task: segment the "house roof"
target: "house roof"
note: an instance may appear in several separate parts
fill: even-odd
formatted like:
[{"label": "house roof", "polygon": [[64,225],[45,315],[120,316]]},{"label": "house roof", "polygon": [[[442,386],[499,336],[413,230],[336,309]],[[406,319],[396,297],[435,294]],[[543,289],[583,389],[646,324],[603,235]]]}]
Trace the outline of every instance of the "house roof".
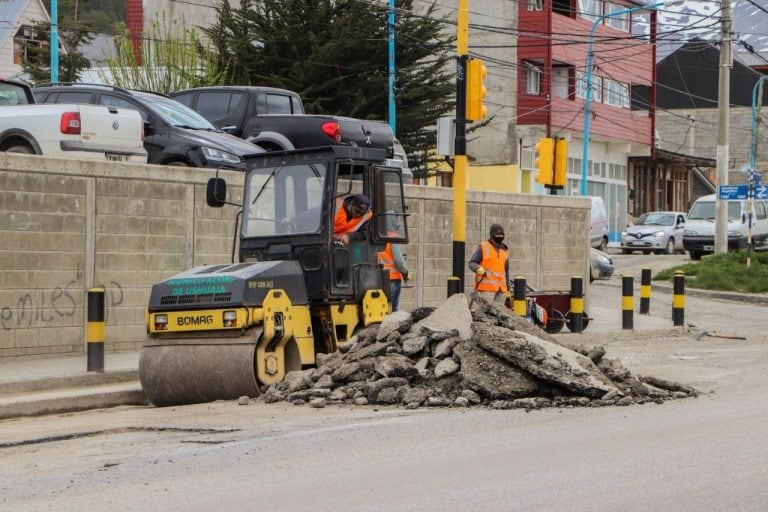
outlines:
[{"label": "house roof", "polygon": [[46,9],[42,4],[42,0],[0,0],[0,47],[4,44],[10,35],[11,37],[15,35],[18,29],[18,22],[19,18],[26,9],[30,2],[33,1],[40,3],[41,9],[46,15],[46,20],[50,21],[50,17]]}]

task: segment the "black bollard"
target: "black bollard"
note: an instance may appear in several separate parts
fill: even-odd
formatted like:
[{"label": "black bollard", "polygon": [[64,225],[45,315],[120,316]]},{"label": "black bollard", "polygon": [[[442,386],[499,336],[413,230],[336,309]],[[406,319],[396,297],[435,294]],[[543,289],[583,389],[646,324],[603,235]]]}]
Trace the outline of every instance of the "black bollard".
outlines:
[{"label": "black bollard", "polygon": [[92,288],[88,290],[87,299],[87,371],[92,372],[104,372],[104,350],[105,328],[105,292],[104,288]]},{"label": "black bollard", "polygon": [[651,268],[643,268],[641,272],[640,301],[640,307],[639,314],[649,314],[651,293]]},{"label": "black bollard", "polygon": [[581,333],[583,329],[584,306],[583,305],[583,278],[580,276],[572,276],[571,280],[570,299],[570,309],[571,331],[575,333]]},{"label": "black bollard", "polygon": [[523,276],[515,276],[514,281],[513,310],[515,314],[521,317],[526,317],[526,278]]},{"label": "black bollard", "polygon": [[633,311],[634,307],[633,286],[633,275],[622,275],[622,329],[631,330],[633,329]]},{"label": "black bollard", "polygon": [[684,272],[680,270],[674,272],[673,289],[673,308],[672,312],[673,324],[675,326],[684,326],[685,290]]}]

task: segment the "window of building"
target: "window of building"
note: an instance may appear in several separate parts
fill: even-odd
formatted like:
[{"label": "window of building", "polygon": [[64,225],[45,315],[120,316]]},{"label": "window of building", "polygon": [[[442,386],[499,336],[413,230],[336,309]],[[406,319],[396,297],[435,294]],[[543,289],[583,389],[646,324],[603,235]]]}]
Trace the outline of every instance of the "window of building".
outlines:
[{"label": "window of building", "polygon": [[628,85],[611,79],[605,79],[605,103],[611,105],[624,108],[629,108],[629,89]]},{"label": "window of building", "polygon": [[[625,13],[621,15],[606,17],[604,23],[612,28],[626,32],[629,32],[630,22],[630,13]],[[618,12],[627,8],[627,7],[619,4],[609,3],[605,3],[605,15]]]},{"label": "window of building", "polygon": [[573,67],[557,66],[552,68],[552,96],[562,98],[572,97],[571,84],[571,78],[573,71]]},{"label": "window of building", "polygon": [[543,0],[527,0],[527,10],[530,11],[539,11],[543,10]]},{"label": "window of building", "polygon": [[526,73],[526,93],[528,94],[537,95],[541,93],[541,68],[535,65],[530,63],[525,63]]},{"label": "window of building", "polygon": [[602,9],[603,5],[601,0],[579,0],[579,16],[586,19],[593,21],[603,14]]},{"label": "window of building", "polygon": [[553,12],[559,14],[571,17],[573,17],[573,14],[571,6],[571,0],[553,0],[552,3]]},{"label": "window of building", "polygon": [[[592,90],[591,93],[591,102],[602,102],[602,96],[603,78],[592,74],[591,79]],[[586,99],[586,72],[576,72],[576,96],[583,99]]]},{"label": "window of building", "polygon": [[47,40],[38,39],[38,35],[42,36],[45,34],[38,34],[32,27],[26,26],[20,27],[13,40],[13,63],[19,65],[26,61],[37,65],[44,66],[48,64],[49,59],[45,51],[50,46]]}]

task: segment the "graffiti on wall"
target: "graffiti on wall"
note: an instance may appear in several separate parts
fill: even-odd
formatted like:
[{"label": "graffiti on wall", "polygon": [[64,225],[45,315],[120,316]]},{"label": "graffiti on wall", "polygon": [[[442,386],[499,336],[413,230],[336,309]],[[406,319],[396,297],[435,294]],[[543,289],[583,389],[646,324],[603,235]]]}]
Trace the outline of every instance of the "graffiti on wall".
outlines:
[{"label": "graffiti on wall", "polygon": [[[37,287],[33,290],[19,295],[17,299],[10,304],[2,305],[0,312],[0,327],[4,330],[20,329],[46,326],[58,322],[61,318],[74,316],[77,311],[77,302],[73,295],[81,293],[80,289],[72,288],[83,279],[82,271],[78,265],[74,278],[62,285],[45,288]],[[109,318],[109,311],[124,302],[124,293],[121,284],[110,280],[108,285],[96,285],[105,288],[105,323]]]}]

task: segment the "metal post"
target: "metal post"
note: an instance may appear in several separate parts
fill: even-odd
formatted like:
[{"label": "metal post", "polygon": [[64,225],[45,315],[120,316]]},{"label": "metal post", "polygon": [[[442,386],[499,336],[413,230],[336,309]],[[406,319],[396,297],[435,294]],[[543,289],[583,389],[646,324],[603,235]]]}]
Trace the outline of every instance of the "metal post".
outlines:
[{"label": "metal post", "polygon": [[[718,191],[720,186],[728,184],[729,152],[729,129],[730,69],[732,65],[731,54],[731,28],[730,1],[721,1],[721,38],[718,98],[718,136],[716,162],[716,171]],[[727,200],[721,199],[719,193],[716,197],[715,226],[715,240],[714,253],[726,253],[728,248],[727,233],[727,212],[728,204]]]},{"label": "metal post", "polygon": [[389,0],[388,15],[388,31],[389,35],[388,54],[388,65],[389,69],[388,84],[388,106],[389,104],[388,114],[389,124],[392,130],[393,134],[396,134],[396,114],[395,91],[395,4],[395,0]]},{"label": "metal post", "polygon": [[580,276],[572,276],[570,287],[570,319],[571,321],[570,330],[575,333],[581,333],[583,330],[583,319],[584,315],[583,298],[583,278]]},{"label": "metal post", "polygon": [[640,307],[639,314],[649,314],[651,293],[651,268],[643,268],[641,271],[640,302]]},{"label": "metal post", "polygon": [[104,350],[105,328],[105,292],[104,288],[92,288],[88,290],[87,299],[87,371],[100,372],[104,372]]},{"label": "metal post", "polygon": [[447,289],[447,297],[451,297],[453,295],[458,293],[462,293],[462,287],[461,280],[456,277],[452,276],[448,278]]},{"label": "metal post", "polygon": [[50,53],[50,77],[51,83],[58,83],[59,79],[59,58],[58,49],[59,45],[58,30],[58,17],[57,0],[51,0],[51,30]]},{"label": "metal post", "polygon": [[753,88],[752,103],[751,136],[750,157],[749,167],[752,172],[756,171],[757,134],[757,121],[760,108],[758,108],[762,105],[763,91],[763,81],[768,80],[768,76],[763,76],[758,79]]},{"label": "metal post", "polygon": [[466,77],[468,54],[468,0],[459,0],[459,7],[457,21],[457,59],[456,82],[456,122],[453,193],[453,277],[460,280],[460,290],[464,289],[465,244],[466,230],[466,200],[467,178],[466,131]]},{"label": "metal post", "polygon": [[684,326],[685,290],[684,272],[679,270],[674,272],[673,285],[673,308],[672,312],[673,324],[676,326]]},{"label": "metal post", "polygon": [[633,286],[633,275],[622,275],[622,329],[631,330],[634,328],[633,323],[633,311],[634,307]]},{"label": "metal post", "polygon": [[513,312],[520,317],[526,317],[526,280],[524,276],[515,276],[514,281],[513,308]]}]

